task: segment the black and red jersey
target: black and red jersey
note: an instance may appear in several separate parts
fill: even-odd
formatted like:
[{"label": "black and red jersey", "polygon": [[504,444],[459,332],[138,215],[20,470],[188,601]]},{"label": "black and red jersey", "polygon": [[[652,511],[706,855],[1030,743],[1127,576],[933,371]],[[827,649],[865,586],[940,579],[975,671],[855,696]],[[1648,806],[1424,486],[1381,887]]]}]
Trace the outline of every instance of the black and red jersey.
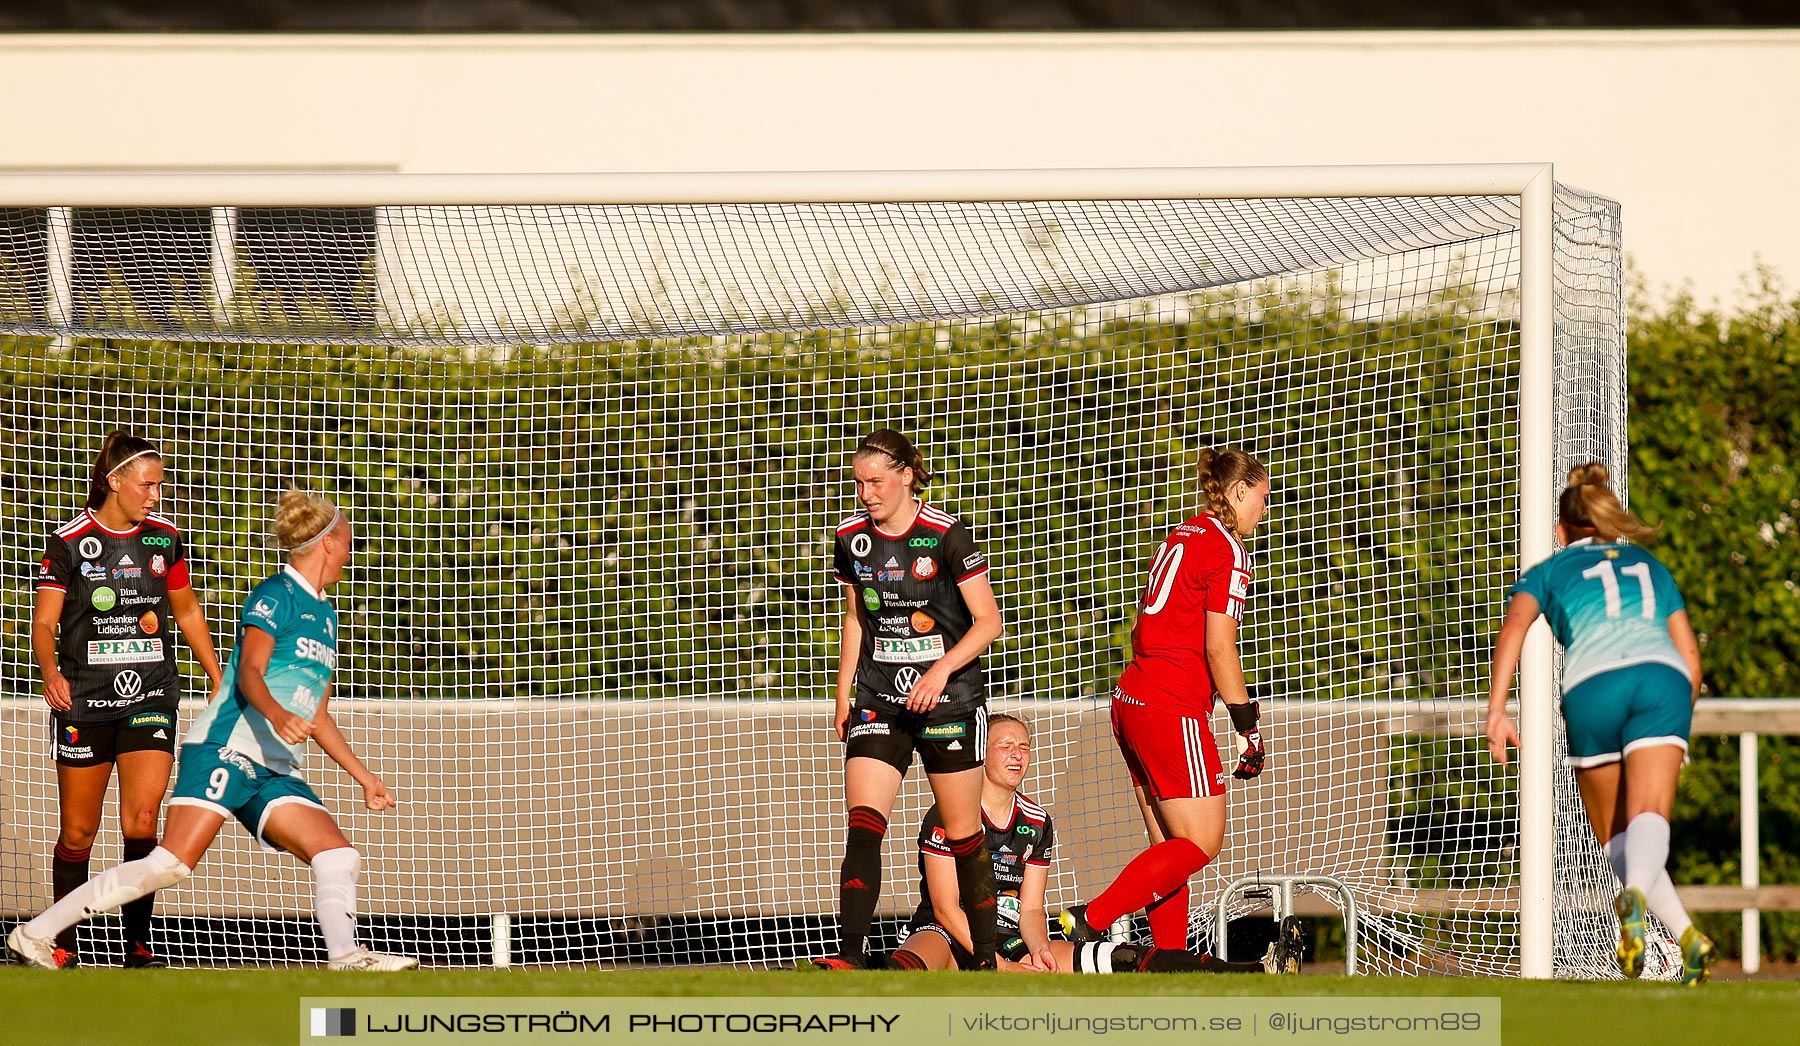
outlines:
[{"label": "black and red jersey", "polygon": [[1216,516],[1206,512],[1174,528],[1153,558],[1132,637],[1133,659],[1120,677],[1118,689],[1145,705],[1179,715],[1201,717],[1211,714],[1213,685],[1205,653],[1207,614],[1226,614],[1241,622],[1252,576],[1251,560],[1238,537]]},{"label": "black and red jersey", "polygon": [[[1027,866],[1049,867],[1055,840],[1050,817],[1045,809],[1022,793],[1015,793],[1010,817],[1004,824],[994,824],[983,808],[982,821],[993,870],[995,892],[998,900],[997,929],[1001,939],[1020,933],[1020,891]],[[936,921],[925,871],[925,861],[936,858],[954,860],[939,809],[934,803],[925,816],[918,836],[921,901],[912,919],[912,925]]]},{"label": "black and red jersey", "polygon": [[[854,707],[890,711],[902,706],[919,677],[965,636],[972,623],[972,614],[961,596],[960,585],[988,573],[988,565],[963,521],[930,505],[919,502],[914,522],[903,534],[887,534],[864,512],[856,513],[837,526],[833,567],[838,580],[856,590],[863,624],[862,651],[857,670]],[[984,675],[979,657],[953,674],[934,716],[970,711],[985,704]]]},{"label": "black and red jersey", "polygon": [[72,705],[60,718],[73,722],[107,721],[134,711],[176,711],[180,693],[169,593],[190,587],[183,539],[174,524],[155,514],[125,532],[109,530],[88,510],[49,535],[37,578],[37,589],[64,592],[58,647],[58,667],[70,684]]}]

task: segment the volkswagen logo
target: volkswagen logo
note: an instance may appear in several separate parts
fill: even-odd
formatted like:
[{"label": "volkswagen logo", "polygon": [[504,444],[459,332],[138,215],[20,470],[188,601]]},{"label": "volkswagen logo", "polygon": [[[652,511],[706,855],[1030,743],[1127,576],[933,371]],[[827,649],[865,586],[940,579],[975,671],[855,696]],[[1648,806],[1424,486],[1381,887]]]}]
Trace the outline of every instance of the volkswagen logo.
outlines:
[{"label": "volkswagen logo", "polygon": [[113,688],[120,697],[129,699],[139,696],[143,691],[142,679],[137,671],[127,670],[117,674],[113,681]]},{"label": "volkswagen logo", "polygon": [[920,678],[920,674],[917,669],[909,666],[900,669],[895,676],[896,686],[903,695],[910,694],[913,688],[918,682]]}]

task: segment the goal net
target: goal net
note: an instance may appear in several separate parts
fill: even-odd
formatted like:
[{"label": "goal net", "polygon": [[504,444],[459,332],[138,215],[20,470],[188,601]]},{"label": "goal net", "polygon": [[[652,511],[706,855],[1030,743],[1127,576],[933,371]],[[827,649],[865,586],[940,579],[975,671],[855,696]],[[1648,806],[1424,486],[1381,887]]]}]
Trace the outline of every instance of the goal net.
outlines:
[{"label": "goal net", "polygon": [[[369,815],[350,779],[316,753],[303,771],[364,854],[360,910],[367,941],[438,964],[770,964],[834,950],[842,753],[828,726],[843,596],[828,563],[833,525],[855,508],[847,453],[873,427],[906,431],[942,475],[928,499],[968,519],[989,560],[1008,633],[985,658],[993,708],[1026,717],[1037,747],[1025,790],[1050,810],[1058,833],[1049,909],[1091,898],[1144,843],[1105,718],[1149,558],[1170,527],[1194,512],[1193,455],[1206,444],[1251,449],[1274,473],[1273,517],[1251,544],[1257,574],[1241,644],[1273,752],[1266,775],[1234,786],[1225,852],[1194,881],[1193,946],[1214,947],[1211,907],[1225,884],[1250,874],[1325,874],[1348,884],[1360,910],[1362,969],[1384,973],[1518,973],[1521,948],[1519,777],[1489,761],[1481,736],[1487,657],[1526,531],[1552,521],[1521,518],[1522,207],[1520,194],[1346,195],[940,202],[264,206],[230,195],[207,207],[61,205],[54,198],[0,212],[0,457],[5,636],[0,721],[0,921],[46,905],[57,812],[47,719],[29,649],[30,575],[48,530],[76,514],[103,434],[121,426],[159,443],[170,471],[163,511],[182,526],[209,625],[226,653],[244,594],[279,564],[266,536],[275,495],[294,483],[340,498],[361,538],[348,578],[332,593],[343,623],[334,714],[404,805]],[[1560,186],[1553,204],[1554,395],[1537,416],[1553,429],[1555,468],[1597,457],[1625,476],[1622,262],[1617,204]],[[158,896],[157,944],[178,965],[319,961],[306,867],[258,849],[230,824],[191,881]],[[1556,772],[1554,969],[1563,975],[1609,975],[1614,884],[1561,769]],[[918,894],[914,834],[929,798],[916,770],[892,819],[877,947],[891,947]],[[117,961],[118,923],[103,917],[82,930],[89,963]],[[96,873],[120,859],[110,805],[93,854]],[[184,652],[190,720],[206,684]]]}]

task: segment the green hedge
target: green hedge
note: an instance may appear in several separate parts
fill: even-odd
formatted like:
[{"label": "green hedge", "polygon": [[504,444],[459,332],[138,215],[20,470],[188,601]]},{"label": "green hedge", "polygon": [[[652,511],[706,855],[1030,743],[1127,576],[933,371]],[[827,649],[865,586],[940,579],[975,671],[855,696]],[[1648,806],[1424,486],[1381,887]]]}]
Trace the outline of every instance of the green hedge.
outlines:
[{"label": "green hedge", "polygon": [[[1653,547],[1680,581],[1703,651],[1708,694],[1800,697],[1800,437],[1800,301],[1785,298],[1765,273],[1744,308],[1729,316],[1682,298],[1661,309],[1633,308],[1630,347],[1632,507],[1664,528]],[[1739,883],[1738,741],[1697,737],[1675,810],[1671,875],[1677,883]],[[1761,876],[1764,883],[1800,883],[1800,751],[1796,738],[1764,737],[1759,743],[1761,786]],[[1764,913],[1764,945],[1771,956],[1790,961],[1800,958],[1800,913]],[[1699,921],[1731,953],[1738,953],[1740,921],[1734,913],[1703,916]]]},{"label": "green hedge", "polygon": [[[3,595],[7,679],[29,688],[29,573],[46,527],[75,510],[87,459],[107,428],[125,423],[165,442],[179,481],[173,506],[196,541],[195,565],[219,628],[230,627],[234,601],[275,562],[262,538],[273,493],[291,479],[339,492],[367,540],[344,591],[347,693],[431,696],[824,696],[829,690],[838,595],[826,572],[830,523],[851,509],[844,454],[863,430],[889,422],[916,434],[946,478],[933,496],[973,519],[992,558],[1012,630],[993,659],[996,689],[1025,698],[1104,694],[1122,665],[1135,592],[1153,543],[1185,510],[1192,449],[1210,442],[1244,443],[1291,467],[1278,481],[1307,486],[1316,509],[1303,532],[1281,503],[1260,549],[1259,613],[1250,625],[1253,678],[1286,696],[1479,697],[1499,606],[1489,596],[1515,569],[1511,411],[1476,419],[1468,403],[1509,403],[1516,332],[1451,294],[1419,314],[1377,323],[1267,293],[1236,304],[1201,298],[1184,316],[1096,313],[894,329],[489,353],[102,342],[56,353],[40,342],[0,339],[4,554],[17,568]],[[1682,585],[1704,646],[1709,694],[1799,696],[1800,547],[1794,454],[1800,407],[1800,306],[1767,289],[1737,316],[1717,316],[1683,300],[1630,316],[1632,507],[1665,528],[1655,547]],[[1394,819],[1446,842],[1412,871],[1423,882],[1452,885],[1497,874],[1456,857],[1456,827],[1505,815],[1511,796],[1449,787],[1446,769],[1481,767],[1484,755],[1456,743],[1409,755],[1395,790]],[[1736,742],[1699,739],[1680,799],[1673,873],[1679,882],[1736,882]],[[1764,881],[1800,882],[1794,854],[1800,791],[1786,787],[1799,751],[1789,739],[1764,740]],[[1766,917],[1769,951],[1787,959],[1800,952],[1800,918]],[[1736,918],[1708,917],[1704,924],[1732,950]],[[1274,621],[1290,642],[1256,643]]]}]

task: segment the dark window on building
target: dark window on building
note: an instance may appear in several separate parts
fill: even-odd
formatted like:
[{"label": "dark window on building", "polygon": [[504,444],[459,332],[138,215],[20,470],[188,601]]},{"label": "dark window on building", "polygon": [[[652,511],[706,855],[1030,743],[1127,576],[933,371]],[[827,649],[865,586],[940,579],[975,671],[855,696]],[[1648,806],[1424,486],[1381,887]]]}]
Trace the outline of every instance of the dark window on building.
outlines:
[{"label": "dark window on building", "polygon": [[47,283],[46,251],[47,247],[46,211],[42,209],[0,208],[0,322],[22,323],[43,322],[45,318]]},{"label": "dark window on building", "polygon": [[374,209],[257,209],[244,209],[238,212],[236,241],[239,281],[233,311],[241,320],[262,314],[300,327],[339,326],[370,329],[375,321],[376,219]]},{"label": "dark window on building", "polygon": [[74,211],[71,233],[73,256],[70,279],[73,301],[72,318],[78,325],[96,328],[155,328],[176,330],[211,322],[211,212],[205,209],[83,208]]}]

